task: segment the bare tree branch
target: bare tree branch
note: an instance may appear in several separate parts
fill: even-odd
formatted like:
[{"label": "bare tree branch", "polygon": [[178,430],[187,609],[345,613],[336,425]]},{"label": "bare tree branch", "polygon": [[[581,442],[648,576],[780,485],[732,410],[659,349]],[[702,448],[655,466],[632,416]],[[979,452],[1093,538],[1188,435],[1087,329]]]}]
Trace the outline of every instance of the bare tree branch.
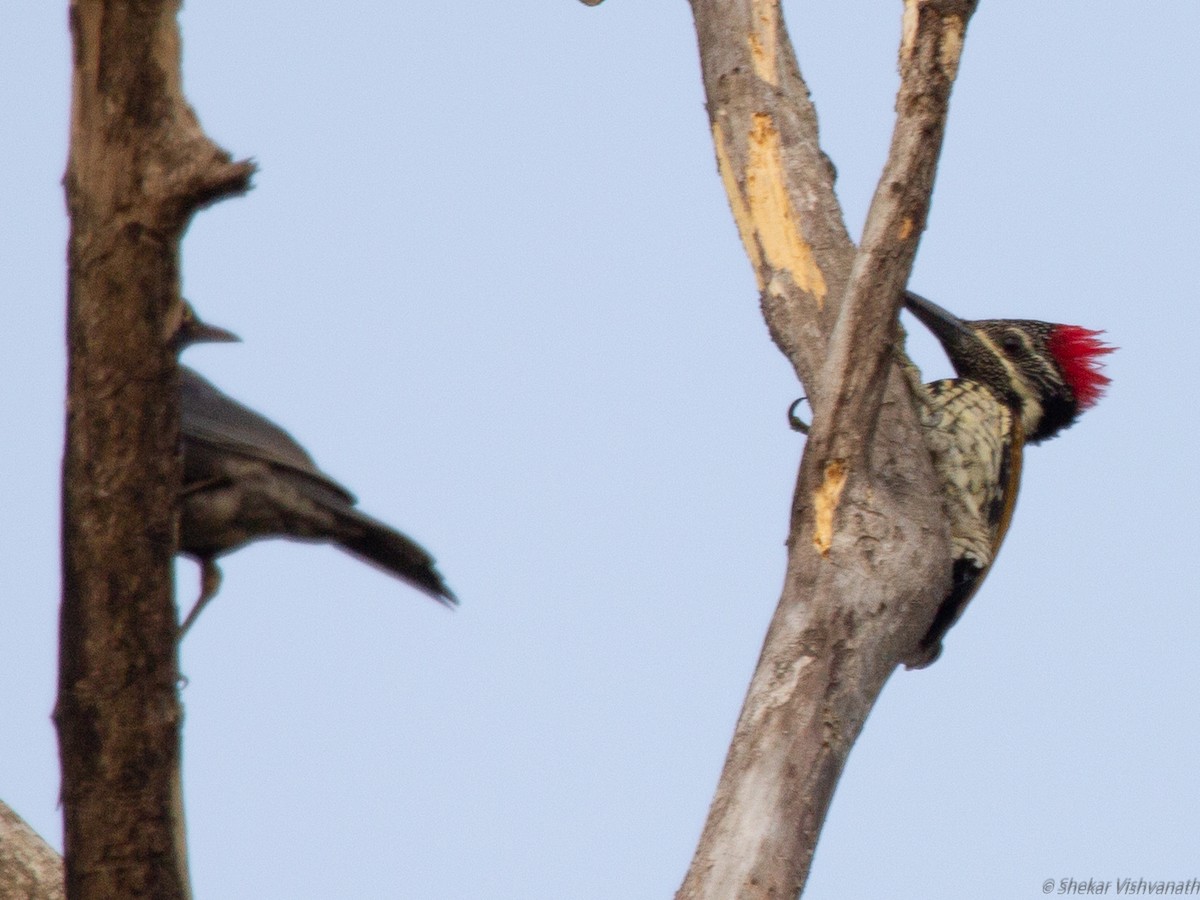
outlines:
[{"label": "bare tree branch", "polygon": [[816,117],[794,58],[777,0],[692,0],[718,163],[739,229],[756,274],[771,335],[795,366],[813,403],[814,420],[795,492],[785,586],[748,693],[697,852],[677,897],[681,900],[796,897],[804,886],[822,823],[845,760],[886,680],[923,634],[949,578],[948,534],[929,459],[917,426],[906,380],[895,360],[897,306],[924,226],[950,92],[972,3],[906,0],[901,51],[901,86],[891,153],[872,205],[861,250],[853,251],[833,191],[833,174],[818,145]]},{"label": "bare tree branch", "polygon": [[772,336],[815,399],[821,388],[817,375],[825,357],[827,344],[855,251],[834,193],[834,168],[819,146],[816,115],[794,56],[778,2],[774,0],[693,0],[704,86],[718,164],[738,229],[758,283],[765,317]]},{"label": "bare tree branch", "polygon": [[0,800],[0,898],[7,900],[61,900],[65,897],[62,861],[58,854],[9,807]]},{"label": "bare tree branch", "polygon": [[[897,101],[897,115],[889,155],[870,208],[861,245],[854,259],[844,306],[830,348],[823,379],[831,385],[842,383],[837,395],[841,408],[832,411],[832,419],[863,420],[862,404],[877,409],[879,401],[871,395],[871,385],[878,392],[895,338],[893,325],[927,217],[948,111],[950,93],[957,70],[967,23],[975,7],[973,0],[906,0],[899,60],[901,80]],[[846,456],[861,448],[835,436],[834,453]]]},{"label": "bare tree branch", "polygon": [[181,90],[177,0],[72,0],[69,10],[74,52],[70,155],[65,183],[71,226],[68,253],[68,403],[63,475],[63,597],[60,626],[59,692],[55,712],[62,768],[67,893],[72,897],[189,897],[180,784],[178,673],[172,575],[179,480],[177,372],[170,341],[179,303],[179,240],[195,210],[248,188],[252,165],[234,162],[205,137]]}]

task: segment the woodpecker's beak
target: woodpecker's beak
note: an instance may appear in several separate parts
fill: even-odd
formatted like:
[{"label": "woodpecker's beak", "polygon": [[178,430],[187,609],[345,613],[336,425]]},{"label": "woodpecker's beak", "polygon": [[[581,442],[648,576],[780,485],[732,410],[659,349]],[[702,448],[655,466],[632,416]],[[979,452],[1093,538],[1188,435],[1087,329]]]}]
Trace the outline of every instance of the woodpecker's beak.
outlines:
[{"label": "woodpecker's beak", "polygon": [[955,359],[955,351],[967,343],[977,341],[976,336],[964,321],[938,305],[910,291],[906,291],[904,301],[906,308],[911,312],[936,336],[951,358]]}]

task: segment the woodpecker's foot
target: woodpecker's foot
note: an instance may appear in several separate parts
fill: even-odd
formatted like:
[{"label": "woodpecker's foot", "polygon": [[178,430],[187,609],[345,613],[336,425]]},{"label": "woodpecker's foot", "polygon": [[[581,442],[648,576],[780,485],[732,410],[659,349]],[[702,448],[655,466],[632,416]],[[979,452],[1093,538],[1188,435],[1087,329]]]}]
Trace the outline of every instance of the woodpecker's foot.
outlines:
[{"label": "woodpecker's foot", "polygon": [[799,405],[807,400],[807,396],[802,396],[795,401],[789,406],[788,413],[788,419],[790,427],[795,431],[807,435],[809,432],[810,425],[796,415],[795,410]]},{"label": "woodpecker's foot", "polygon": [[200,560],[201,570],[201,594],[179,628],[178,641],[182,640],[203,609],[219,590],[222,579],[222,575],[219,568],[212,559]]}]

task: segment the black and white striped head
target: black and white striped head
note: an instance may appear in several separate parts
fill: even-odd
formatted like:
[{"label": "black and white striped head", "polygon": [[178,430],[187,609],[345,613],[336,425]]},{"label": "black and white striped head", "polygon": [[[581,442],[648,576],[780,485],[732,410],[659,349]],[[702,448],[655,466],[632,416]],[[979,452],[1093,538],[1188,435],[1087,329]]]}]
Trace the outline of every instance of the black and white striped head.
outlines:
[{"label": "black and white striped head", "polygon": [[1098,402],[1110,380],[1101,371],[1100,357],[1116,349],[1099,341],[1100,332],[1075,326],[1032,320],[963,320],[916,294],[906,291],[905,306],[938,337],[959,377],[983,384],[1021,417],[1027,441],[1033,444],[1052,437],[1075,422],[1081,412]]}]

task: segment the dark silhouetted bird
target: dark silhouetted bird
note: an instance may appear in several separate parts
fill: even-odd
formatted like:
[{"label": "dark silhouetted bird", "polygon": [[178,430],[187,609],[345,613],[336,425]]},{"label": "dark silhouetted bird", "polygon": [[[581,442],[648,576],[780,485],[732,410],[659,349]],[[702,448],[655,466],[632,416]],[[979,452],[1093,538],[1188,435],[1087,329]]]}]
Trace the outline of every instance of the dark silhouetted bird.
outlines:
[{"label": "dark silhouetted bird", "polygon": [[[408,537],[356,509],[354,495],[317,468],[311,457],[285,430],[221,392],[193,370],[180,365],[181,416],[184,474],[181,495],[180,552],[195,559],[202,566],[202,593],[181,626],[181,638],[220,587],[221,575],[214,559],[258,539],[277,538],[330,543],[404,581],[448,606],[458,603],[437,570],[430,554]],[[180,350],[196,342],[239,340],[230,332],[202,323],[187,304],[175,342]]]}]

